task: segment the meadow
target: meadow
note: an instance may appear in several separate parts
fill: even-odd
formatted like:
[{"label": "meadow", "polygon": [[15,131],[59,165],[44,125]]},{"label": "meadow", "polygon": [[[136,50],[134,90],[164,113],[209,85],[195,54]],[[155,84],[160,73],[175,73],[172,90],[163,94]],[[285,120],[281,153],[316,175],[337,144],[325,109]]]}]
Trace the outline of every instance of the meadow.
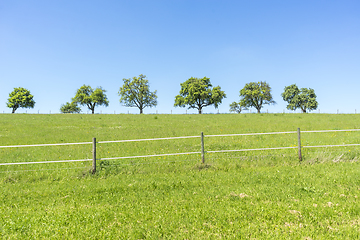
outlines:
[{"label": "meadow", "polygon": [[[0,166],[0,235],[2,239],[107,239],[111,238],[124,239],[358,239],[360,235],[360,178],[359,159],[360,147],[310,148],[303,149],[303,161],[299,162],[296,149],[225,153],[207,153],[205,165],[201,163],[199,154],[116,160],[99,160],[96,174],[90,174],[91,162]],[[224,114],[202,115],[100,115],[72,114],[57,115],[17,114],[0,114],[0,146],[28,144],[90,142],[94,136],[100,141],[188,136],[199,136],[202,131],[205,135],[205,151],[297,146],[297,134],[218,137],[206,137],[206,135],[294,131],[299,127],[303,131],[318,130],[360,129],[360,115],[324,114]],[[200,152],[200,138],[154,141],[98,144],[97,152],[98,158],[105,158],[181,152]],[[92,145],[71,145],[71,146],[12,148],[0,148],[0,162],[28,162],[91,158]],[[318,145],[360,143],[360,132],[332,132],[328,133],[305,133],[301,135],[303,145]]]}]

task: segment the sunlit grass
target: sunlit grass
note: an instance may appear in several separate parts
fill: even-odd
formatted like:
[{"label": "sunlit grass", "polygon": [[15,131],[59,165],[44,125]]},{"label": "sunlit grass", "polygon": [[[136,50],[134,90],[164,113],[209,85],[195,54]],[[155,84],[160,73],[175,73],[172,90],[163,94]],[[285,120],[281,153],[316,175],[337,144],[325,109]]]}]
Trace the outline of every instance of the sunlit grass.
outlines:
[{"label": "sunlit grass", "polygon": [[[360,235],[360,184],[359,147],[335,147],[331,148],[303,148],[303,161],[299,162],[296,149],[271,150],[228,153],[206,153],[205,165],[200,162],[200,154],[98,161],[97,174],[90,175],[91,161],[84,162],[11,166],[0,166],[0,181],[2,191],[0,197],[0,236],[4,239],[32,239],[43,238],[66,239],[73,238],[114,239],[220,239],[358,239]],[[200,135],[201,131],[205,133],[205,151],[297,146],[297,134],[223,137],[206,137],[208,135],[259,132],[295,131],[299,127],[303,130],[360,129],[360,115],[279,114],[184,115],[119,115],[31,115],[21,114],[11,115],[1,114],[0,145],[7,145],[76,142],[90,142],[94,136],[99,141]],[[98,144],[97,153],[99,158],[146,155],[180,152],[200,152],[200,138],[142,142],[110,143]],[[12,162],[81,159],[91,158],[91,144],[76,146],[14,148],[0,149],[0,162]],[[360,132],[337,132],[333,133],[302,133],[302,146],[359,143]]]}]

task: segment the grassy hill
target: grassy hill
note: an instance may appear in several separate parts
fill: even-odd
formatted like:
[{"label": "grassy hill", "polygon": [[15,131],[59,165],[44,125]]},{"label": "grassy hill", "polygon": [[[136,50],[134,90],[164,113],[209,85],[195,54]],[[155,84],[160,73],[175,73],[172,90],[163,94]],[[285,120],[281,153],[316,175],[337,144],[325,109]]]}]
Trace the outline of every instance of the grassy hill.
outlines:
[{"label": "grassy hill", "polygon": [[[206,164],[200,164],[200,156],[195,154],[176,156],[98,161],[99,171],[94,175],[88,173],[92,162],[24,165],[16,166],[0,166],[0,180],[2,192],[0,196],[0,236],[5,239],[42,238],[147,239],[315,239],[356,239],[360,237],[360,184],[359,147],[303,148],[304,161],[299,163],[295,149],[281,150],[206,154]],[[94,136],[100,141],[200,135],[204,131],[206,150],[219,150],[297,146],[297,134],[220,137],[206,137],[208,135],[243,133],[295,131],[299,127],[303,130],[327,130],[360,128],[360,115],[296,114],[160,115],[54,115],[0,114],[0,146],[9,145],[73,142],[90,142]],[[98,158],[200,151],[200,138],[143,142],[98,144]],[[91,145],[15,148],[0,148],[0,162],[14,162],[77,159],[91,158]],[[360,132],[338,132],[334,133],[302,133],[302,145],[314,145],[360,143]]]}]

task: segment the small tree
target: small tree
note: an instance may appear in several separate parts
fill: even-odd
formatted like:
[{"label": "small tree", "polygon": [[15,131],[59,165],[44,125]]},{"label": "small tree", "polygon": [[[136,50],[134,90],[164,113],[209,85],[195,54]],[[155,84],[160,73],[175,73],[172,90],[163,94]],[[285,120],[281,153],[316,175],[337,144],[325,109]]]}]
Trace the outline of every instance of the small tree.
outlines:
[{"label": "small tree", "polygon": [[225,92],[221,90],[220,86],[212,88],[212,84],[210,82],[210,78],[195,78],[191,77],[186,81],[180,84],[181,86],[180,94],[175,97],[175,102],[174,107],[183,107],[188,106],[188,109],[195,108],[193,109],[198,109],[198,113],[201,114],[204,107],[212,105],[216,108],[221,104],[223,98],[227,98]]},{"label": "small tree", "polygon": [[14,88],[14,89],[9,95],[7,106],[8,108],[12,108],[12,113],[16,113],[14,112],[19,108],[34,108],[35,104],[35,102],[33,99],[33,95],[31,95],[30,91],[24,88],[18,87],[20,88]]},{"label": "small tree", "polygon": [[81,111],[80,107],[78,106],[76,102],[70,102],[72,103],[67,102],[61,106],[60,111],[63,113],[80,113]]},{"label": "small tree", "polygon": [[268,83],[264,82],[251,82],[246,84],[244,88],[240,90],[240,98],[241,96],[240,104],[245,107],[253,107],[257,109],[257,110],[259,114],[263,105],[273,104],[277,104],[276,103],[273,99],[271,93],[271,88]]},{"label": "small tree", "polygon": [[284,92],[281,95],[284,101],[288,102],[287,109],[295,111],[295,110],[299,108],[301,109],[303,113],[306,113],[308,109],[309,110],[316,110],[318,106],[318,102],[316,101],[316,97],[317,97],[314,91],[314,89],[308,88],[303,88],[299,89],[296,84],[293,84],[284,88]]},{"label": "small tree", "polygon": [[90,86],[84,85],[78,89],[74,98],[72,99],[74,103],[78,103],[81,105],[86,105],[92,112],[92,114],[94,114],[94,110],[96,106],[102,106],[100,105],[108,106],[109,102],[105,93],[107,91],[100,87],[93,90]]},{"label": "small tree", "polygon": [[119,90],[118,94],[120,97],[120,102],[124,104],[124,106],[131,107],[135,107],[139,108],[141,115],[145,107],[153,107],[157,105],[157,99],[156,90],[150,93],[148,79],[147,81],[146,76],[141,74],[139,77],[134,77],[131,79],[123,79],[124,84]]},{"label": "small tree", "polygon": [[228,111],[232,112],[241,113],[242,110],[247,110],[247,108],[241,105],[242,104],[237,102],[233,102],[228,106],[230,106],[230,110]]}]

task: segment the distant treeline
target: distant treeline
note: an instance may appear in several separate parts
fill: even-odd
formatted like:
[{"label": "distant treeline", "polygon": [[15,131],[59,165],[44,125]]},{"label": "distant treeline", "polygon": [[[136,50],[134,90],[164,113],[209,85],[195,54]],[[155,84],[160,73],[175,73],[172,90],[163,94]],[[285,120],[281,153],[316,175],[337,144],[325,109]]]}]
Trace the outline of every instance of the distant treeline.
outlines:
[{"label": "distant treeline", "polygon": [[[226,95],[224,91],[222,91],[220,86],[213,87],[209,78],[205,77],[201,78],[196,78],[192,77],[180,84],[181,88],[179,94],[175,96],[174,107],[186,107],[189,109],[197,109],[200,115],[204,107],[212,105],[216,108],[221,104]],[[123,78],[123,83],[118,92],[120,99],[120,103],[127,107],[137,107],[142,115],[144,108],[157,106],[157,99],[156,90],[152,92],[150,90],[149,82],[145,75],[141,75],[127,79]],[[232,102],[229,106],[231,112],[241,113],[241,111],[250,108],[255,108],[259,114],[264,105],[276,104],[272,97],[270,85],[266,82],[251,82],[246,84],[240,91],[240,100]],[[106,95],[106,91],[101,87],[94,89],[90,86],[85,84],[77,90],[75,95],[70,101],[60,106],[61,113],[81,113],[81,106],[86,106],[94,115],[95,107],[100,106],[109,106],[109,101]],[[316,110],[318,106],[314,89],[308,88],[298,88],[296,84],[284,87],[284,91],[281,95],[284,101],[288,102],[287,109],[292,110],[300,109],[305,113],[310,110]],[[12,109],[12,114],[19,108],[34,108],[35,104],[34,97],[27,88],[17,87],[9,95],[7,107]]]}]

